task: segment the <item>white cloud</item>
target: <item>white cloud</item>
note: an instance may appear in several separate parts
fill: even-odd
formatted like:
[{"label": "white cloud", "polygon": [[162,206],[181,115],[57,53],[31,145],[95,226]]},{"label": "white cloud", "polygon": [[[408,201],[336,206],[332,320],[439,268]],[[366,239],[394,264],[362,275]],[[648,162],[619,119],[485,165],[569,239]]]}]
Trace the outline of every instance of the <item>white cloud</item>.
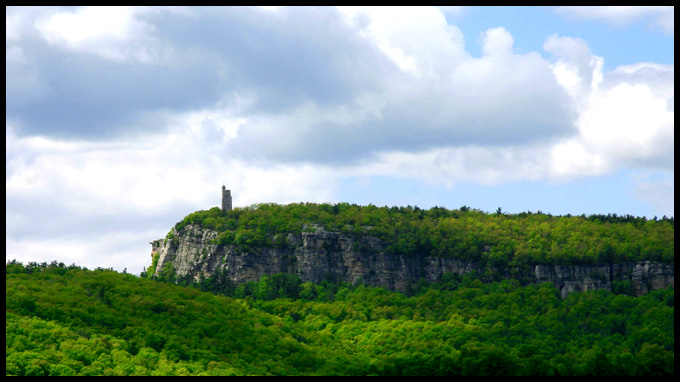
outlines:
[{"label": "white cloud", "polygon": [[[348,163],[366,160],[383,151],[396,150],[414,152],[449,146],[524,144],[573,133],[572,121],[575,117],[569,98],[553,74],[550,62],[536,53],[514,54],[512,34],[503,28],[494,28],[487,31],[483,44],[484,56],[475,59],[465,52],[462,33],[455,26],[449,25],[438,9],[425,7],[409,8],[351,8],[341,8],[345,21],[355,29],[348,30],[363,39],[362,49],[378,51],[399,70],[375,71],[376,85],[354,93],[338,102],[322,104],[314,99],[308,99],[279,114],[266,110],[260,115],[249,112],[248,121],[242,125],[239,135],[232,143],[232,149],[247,158],[265,158],[290,162],[321,161],[332,163]],[[285,129],[287,134],[271,139],[277,129]],[[254,152],[248,147],[259,147]]]},{"label": "white cloud", "polygon": [[653,205],[659,215],[674,216],[674,174],[665,172],[638,174],[633,177],[636,184],[633,192],[636,197]]},{"label": "white cloud", "polygon": [[461,6],[437,6],[437,7],[445,16],[456,17],[462,14],[465,7]]},{"label": "white cloud", "polygon": [[493,28],[486,31],[482,40],[482,52],[487,56],[492,57],[497,56],[501,57],[511,55],[514,41],[510,33],[500,26],[496,28]]},{"label": "white cloud", "polygon": [[[101,72],[75,71],[70,67],[40,68],[38,79],[47,83],[56,94],[43,100],[41,113],[28,113],[14,100],[8,105],[8,116],[19,114],[30,121],[30,128],[49,135],[58,130],[78,135],[111,137],[109,132],[140,125],[142,129],[156,129],[168,122],[161,116],[172,110],[203,110],[218,105],[242,121],[227,151],[248,160],[263,159],[293,163],[308,162],[347,163],[367,160],[383,150],[419,151],[448,146],[527,144],[573,133],[574,112],[548,61],[535,52],[514,54],[512,33],[502,28],[492,28],[484,35],[484,56],[473,59],[465,50],[461,31],[448,23],[439,9],[432,7],[368,8],[330,9],[285,9],[284,16],[269,17],[271,12],[227,9],[214,12],[195,10],[193,17],[180,17],[182,36],[164,36],[174,31],[145,17],[156,10],[144,8],[119,8],[109,24],[96,22],[105,12],[96,7],[61,11],[37,19],[38,31],[58,49],[70,49],[120,61],[160,59],[158,72],[132,65],[104,66]],[[173,61],[164,56],[157,57],[147,48],[160,46],[156,39],[172,45]],[[98,64],[79,56],[76,64],[89,68]],[[247,106],[232,102],[231,98],[249,99]],[[27,95],[38,94],[36,87],[25,86]],[[204,27],[224,33],[204,34]],[[257,44],[245,42],[244,35],[257,40]],[[286,129],[286,134],[273,138],[273,133]],[[91,33],[83,33],[93,25],[98,25]],[[69,91],[69,97],[54,97]]]},{"label": "white cloud", "polygon": [[23,24],[24,24],[21,13],[16,13],[10,14],[9,11],[6,15],[6,42],[15,41],[20,39],[22,34]]},{"label": "white cloud", "polygon": [[35,27],[36,20],[45,17],[49,17],[50,14],[58,10],[54,7],[6,7],[6,43],[14,43],[24,39],[32,37],[36,34]]},{"label": "white cloud", "polygon": [[545,40],[544,49],[559,58],[553,66],[555,75],[571,96],[579,116],[575,123],[579,135],[557,142],[552,149],[552,177],[557,178],[572,179],[576,177],[599,175],[621,168],[643,168],[672,169],[674,122],[673,102],[674,96],[674,68],[669,66],[647,63],[641,63],[618,67],[607,73],[601,72],[605,60],[592,54],[584,41],[572,38],[552,36]]},{"label": "white cloud", "polygon": [[121,271],[125,267],[136,273],[149,263],[149,241],[164,236],[173,224],[192,211],[219,206],[222,182],[233,190],[234,205],[239,207],[262,202],[286,203],[304,201],[324,202],[333,200],[334,171],[316,166],[248,164],[223,154],[220,144],[213,145],[205,144],[215,138],[209,130],[221,124],[226,132],[238,123],[214,111],[207,111],[201,116],[197,112],[176,116],[172,134],[152,135],[107,143],[61,141],[48,138],[17,136],[12,127],[6,126],[6,186],[7,256],[22,261],[46,261],[57,260],[87,266],[112,266]]},{"label": "white cloud", "polygon": [[[297,166],[301,163],[327,163],[351,168],[378,158],[435,155],[437,169],[453,175],[442,179],[478,179],[487,183],[541,177],[555,178],[599,175],[621,165],[632,166],[659,162],[668,156],[668,145],[657,149],[672,136],[673,106],[672,68],[651,65],[622,67],[603,75],[603,59],[591,53],[585,41],[576,38],[548,36],[543,48],[557,60],[548,60],[536,52],[514,53],[512,33],[500,27],[490,29],[482,36],[483,57],[473,58],[465,51],[461,31],[447,23],[440,9],[424,7],[400,8],[342,7],[342,19],[350,28],[335,26],[331,33],[357,35],[348,37],[326,36],[362,49],[358,55],[379,52],[399,70],[374,71],[375,84],[356,90],[332,102],[321,102],[309,94],[288,107],[266,108],[257,103],[268,96],[269,88],[241,86],[214,109],[206,108],[186,112],[164,122],[193,131],[191,141],[182,135],[168,137],[179,150],[195,153],[196,138],[209,145],[211,154],[249,163],[280,161],[286,166]],[[100,15],[101,10],[85,8],[69,13],[59,13],[44,20],[39,29],[58,44],[72,45],[76,49],[86,49],[94,41],[127,42],[136,31],[148,38],[154,28],[140,20],[147,9],[120,9],[114,20],[84,38],[79,32]],[[297,39],[301,31],[287,32],[288,23],[302,16],[294,9],[272,11],[279,16],[260,20],[283,36],[274,41],[288,45],[286,38]],[[74,164],[67,166],[96,179],[101,170],[95,163],[80,168]],[[151,184],[169,184],[169,178],[155,175],[137,183],[145,190]],[[413,170],[413,174],[429,174],[429,159],[424,160],[424,170]],[[120,163],[120,173],[131,173],[132,164]],[[137,193],[141,204],[149,202],[152,196]],[[522,150],[540,151],[542,156],[521,154]],[[301,21],[299,29],[315,26]],[[70,19],[73,29],[62,27]],[[261,27],[245,23],[240,28]],[[324,10],[323,17],[336,17]],[[660,114],[662,105],[671,110]],[[225,74],[234,70],[225,64]],[[498,163],[513,163],[506,168]],[[189,167],[187,177],[195,173]]]},{"label": "white cloud", "polygon": [[[571,138],[557,142],[551,150],[552,177],[567,179],[604,174],[619,168],[646,168],[658,170],[672,170],[674,149],[673,68],[668,66],[643,63],[619,67],[608,73],[601,73],[602,59],[598,57],[588,59],[587,48],[570,39],[550,37],[546,43],[546,49],[551,49],[562,57],[554,66],[556,76],[575,99],[579,116],[575,124],[580,134]],[[581,53],[575,54],[559,50],[564,47]]]},{"label": "white cloud", "polygon": [[[560,182],[606,174],[622,168],[673,172],[674,136],[674,117],[673,104],[674,94],[673,67],[648,63],[641,63],[615,68],[612,72],[603,73],[603,58],[593,55],[584,41],[575,38],[551,36],[547,38],[544,47],[558,59],[551,66],[554,77],[572,99],[571,104],[577,116],[574,120],[575,134],[557,138],[547,142],[519,142],[502,145],[455,145],[412,153],[401,151],[383,152],[375,162],[360,167],[363,175],[384,175],[417,178],[436,184],[452,185],[458,182],[471,181],[487,184],[544,179]],[[477,75],[475,85],[481,84],[479,73],[494,73],[498,75],[504,71],[491,67],[487,60],[491,52],[508,52],[512,44],[510,35],[501,29],[487,31],[485,57],[474,62],[467,77]],[[494,101],[493,93],[483,99],[486,104]],[[475,91],[466,91],[467,102],[474,96]],[[457,71],[466,67],[467,63],[462,63]],[[465,106],[474,108],[474,103],[470,102]],[[499,80],[494,82],[501,86],[503,81]],[[448,94],[447,99],[456,99]],[[506,65],[513,60],[505,60]]]},{"label": "white cloud", "polygon": [[48,200],[63,211],[78,215],[116,215],[123,211],[139,213],[151,213],[176,203],[208,208],[217,205],[215,194],[222,181],[243,193],[235,195],[235,204],[242,205],[264,200],[278,201],[317,200],[329,194],[320,190],[320,186],[328,184],[327,174],[310,166],[266,164],[262,169],[256,164],[247,164],[224,153],[222,140],[227,140],[237,127],[239,120],[230,120],[212,110],[201,116],[197,112],[177,116],[172,134],[137,137],[132,141],[120,141],[108,143],[69,142],[37,137],[18,138],[11,127],[7,128],[6,138],[8,143],[6,184],[8,198],[21,198],[27,196]]},{"label": "white cloud", "polygon": [[642,85],[647,87],[655,97],[666,100],[668,110],[673,113],[674,107],[674,66],[657,64],[648,62],[641,62],[630,65],[624,65],[616,68],[607,74],[606,80],[601,87],[608,88],[612,88],[622,83],[626,83],[630,85]]},{"label": "white cloud", "polygon": [[577,178],[601,175],[605,174],[613,169],[612,163],[607,160],[596,151],[590,150],[578,137],[573,139],[557,143],[550,149],[545,158],[545,163],[549,167],[546,173],[550,179],[565,181],[570,181]]},{"label": "white cloud", "polygon": [[543,46],[544,50],[552,54],[559,59],[553,66],[553,71],[558,81],[567,91],[577,104],[580,99],[592,91],[596,90],[599,84],[602,80],[602,69],[604,62],[602,58],[592,54],[586,43],[582,40],[577,38],[561,37],[554,35],[547,38]]},{"label": "white cloud", "polygon": [[612,161],[633,161],[647,158],[657,155],[664,155],[664,150],[669,148],[665,143],[673,139],[674,123],[674,114],[666,109],[666,100],[654,96],[648,86],[623,83],[611,89],[592,96],[588,107],[582,114],[579,122],[580,136],[586,144],[591,146]]},{"label": "white cloud", "polygon": [[133,60],[144,63],[153,62],[162,54],[160,44],[153,36],[153,27],[142,20],[141,16],[157,10],[145,7],[101,6],[90,6],[77,9],[73,12],[69,11],[60,11],[37,20],[35,26],[41,35],[48,43],[78,52],[92,53],[110,60],[119,61]]},{"label": "white cloud", "polygon": [[439,9],[432,7],[339,7],[340,10],[349,22],[359,28],[359,35],[372,41],[378,48],[404,71],[419,77],[437,77],[446,72],[467,56],[464,47],[463,35],[456,26],[447,24],[444,16]]},{"label": "white cloud", "polygon": [[6,48],[6,94],[11,94],[11,102],[22,105],[43,99],[50,91],[40,78],[40,74],[38,66],[28,58],[21,47],[9,44]]},{"label": "white cloud", "polygon": [[549,176],[549,169],[544,162],[550,153],[546,148],[535,145],[520,146],[496,147],[492,148],[480,146],[455,147],[434,149],[425,152],[413,153],[395,151],[379,153],[374,161],[348,168],[339,170],[339,176],[386,176],[399,179],[418,179],[433,185],[443,185],[449,188],[460,183],[471,182],[490,186],[510,182],[526,180],[540,180]]},{"label": "white cloud", "polygon": [[600,20],[616,25],[626,25],[640,21],[644,21],[656,27],[660,28],[666,33],[673,34],[674,30],[674,6],[565,6],[558,8],[558,12],[564,13],[572,16],[585,19]]}]

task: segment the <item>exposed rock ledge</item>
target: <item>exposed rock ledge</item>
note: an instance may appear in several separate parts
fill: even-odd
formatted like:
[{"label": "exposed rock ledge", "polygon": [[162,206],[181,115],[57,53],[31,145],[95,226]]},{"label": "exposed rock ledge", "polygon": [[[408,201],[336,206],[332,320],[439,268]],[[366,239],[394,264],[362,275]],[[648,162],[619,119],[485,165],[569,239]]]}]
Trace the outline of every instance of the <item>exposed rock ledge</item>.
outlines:
[{"label": "exposed rock ledge", "polygon": [[[298,235],[288,234],[286,248],[265,247],[252,252],[244,252],[228,246],[222,246],[210,243],[218,237],[218,232],[189,224],[180,232],[173,231],[174,239],[160,239],[152,242],[152,256],[159,254],[156,274],[167,264],[171,262],[178,276],[192,275],[196,279],[202,274],[207,278],[220,268],[226,270],[231,280],[237,284],[259,280],[263,275],[279,273],[296,273],[302,281],[319,282],[329,277],[350,283],[361,280],[369,285],[402,291],[422,277],[434,282],[445,273],[463,274],[480,269],[476,262],[448,258],[389,255],[384,254],[385,245],[377,238],[367,237],[357,239],[352,235],[325,231],[320,227],[314,226],[316,232],[304,232]],[[538,265],[522,270],[517,269],[501,272],[537,283],[549,281],[558,287],[563,298],[570,292],[603,289],[611,289],[613,280],[621,281],[630,280],[634,291],[638,296],[651,290],[674,286],[674,266],[650,261],[645,262],[590,265]]]}]

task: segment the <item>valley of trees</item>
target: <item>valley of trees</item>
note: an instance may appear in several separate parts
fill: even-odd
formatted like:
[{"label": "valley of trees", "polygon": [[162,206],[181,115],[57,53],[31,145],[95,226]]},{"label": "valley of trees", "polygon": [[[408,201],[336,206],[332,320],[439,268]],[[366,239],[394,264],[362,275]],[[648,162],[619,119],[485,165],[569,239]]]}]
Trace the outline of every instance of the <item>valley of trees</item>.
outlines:
[{"label": "valley of trees", "polygon": [[221,293],[219,275],[187,286],[101,269],[89,270],[73,265],[10,262],[6,264],[6,375],[343,375],[674,375],[674,289],[657,290],[640,297],[625,295],[625,288],[571,294],[563,301],[552,284],[521,286],[515,279],[483,284],[473,273],[463,276],[446,275],[439,282],[418,284],[410,295],[359,285],[324,282],[320,284],[302,283],[295,275],[275,274],[226,291],[232,298]]}]

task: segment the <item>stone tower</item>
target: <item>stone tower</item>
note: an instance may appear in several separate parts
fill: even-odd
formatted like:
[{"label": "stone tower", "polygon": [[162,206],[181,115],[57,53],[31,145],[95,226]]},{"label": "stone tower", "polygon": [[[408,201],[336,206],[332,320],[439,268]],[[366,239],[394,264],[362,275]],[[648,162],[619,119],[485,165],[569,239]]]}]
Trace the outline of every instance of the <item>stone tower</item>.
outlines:
[{"label": "stone tower", "polygon": [[232,199],[230,190],[227,190],[225,186],[223,184],[222,189],[222,208],[221,206],[222,211],[227,211],[232,210]]}]

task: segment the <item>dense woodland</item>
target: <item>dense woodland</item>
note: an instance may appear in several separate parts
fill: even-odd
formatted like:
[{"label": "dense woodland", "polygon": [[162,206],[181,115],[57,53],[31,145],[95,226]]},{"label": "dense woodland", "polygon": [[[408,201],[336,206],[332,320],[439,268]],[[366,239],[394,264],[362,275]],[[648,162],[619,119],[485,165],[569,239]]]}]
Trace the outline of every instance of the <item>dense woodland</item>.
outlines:
[{"label": "dense woodland", "polygon": [[625,294],[625,288],[571,294],[563,301],[550,283],[522,287],[515,279],[483,284],[473,273],[464,277],[448,275],[437,283],[421,283],[410,296],[380,288],[324,282],[318,285],[300,282],[294,275],[273,275],[230,291],[240,299],[200,290],[215,288],[216,279],[203,280],[188,287],[104,269],[91,270],[62,264],[23,264],[12,261],[6,264],[6,375],[426,375],[674,375],[674,290],[657,290],[638,298]]},{"label": "dense woodland", "polygon": [[[314,224],[327,230],[349,233],[357,236],[368,235],[377,237],[387,244],[385,252],[389,254],[448,257],[478,261],[481,265],[514,266],[541,264],[587,264],[650,260],[674,264],[674,218],[649,219],[627,215],[554,216],[540,212],[533,213],[505,214],[500,207],[493,213],[487,213],[464,206],[457,210],[436,207],[426,210],[415,207],[391,207],[361,206],[346,203],[332,204],[297,203],[288,205],[260,204],[224,212],[218,208],[192,213],[175,225],[175,232],[179,232],[188,224],[198,224],[221,232],[216,242],[225,245],[237,245],[248,251],[263,246],[287,246],[287,233],[299,233],[306,229],[314,230]],[[170,231],[167,239],[172,239],[176,233]]]},{"label": "dense woodland", "polygon": [[[177,278],[170,269],[153,278],[155,263],[139,276],[104,269],[88,270],[75,265],[22,263],[6,262],[6,375],[591,375],[674,375],[674,289],[663,289],[635,298],[626,282],[613,282],[611,291],[571,293],[563,300],[553,284],[525,285],[514,279],[493,280],[473,272],[462,276],[446,274],[438,282],[413,284],[406,293],[327,280],[315,285],[290,274],[268,275],[257,281],[234,286],[223,271],[199,280]],[[253,250],[263,246],[288,246],[287,234],[319,229],[379,237],[385,244],[387,253],[415,256],[446,256],[478,261],[482,265],[577,264],[651,260],[674,264],[674,219],[666,218],[649,220],[626,215],[556,216],[540,213],[505,214],[500,208],[493,214],[464,207],[459,209],[361,206],[300,203],[288,205],[260,204],[223,213],[218,208],[189,214],[166,237],[174,241],[188,223],[219,230],[217,243]]]}]

